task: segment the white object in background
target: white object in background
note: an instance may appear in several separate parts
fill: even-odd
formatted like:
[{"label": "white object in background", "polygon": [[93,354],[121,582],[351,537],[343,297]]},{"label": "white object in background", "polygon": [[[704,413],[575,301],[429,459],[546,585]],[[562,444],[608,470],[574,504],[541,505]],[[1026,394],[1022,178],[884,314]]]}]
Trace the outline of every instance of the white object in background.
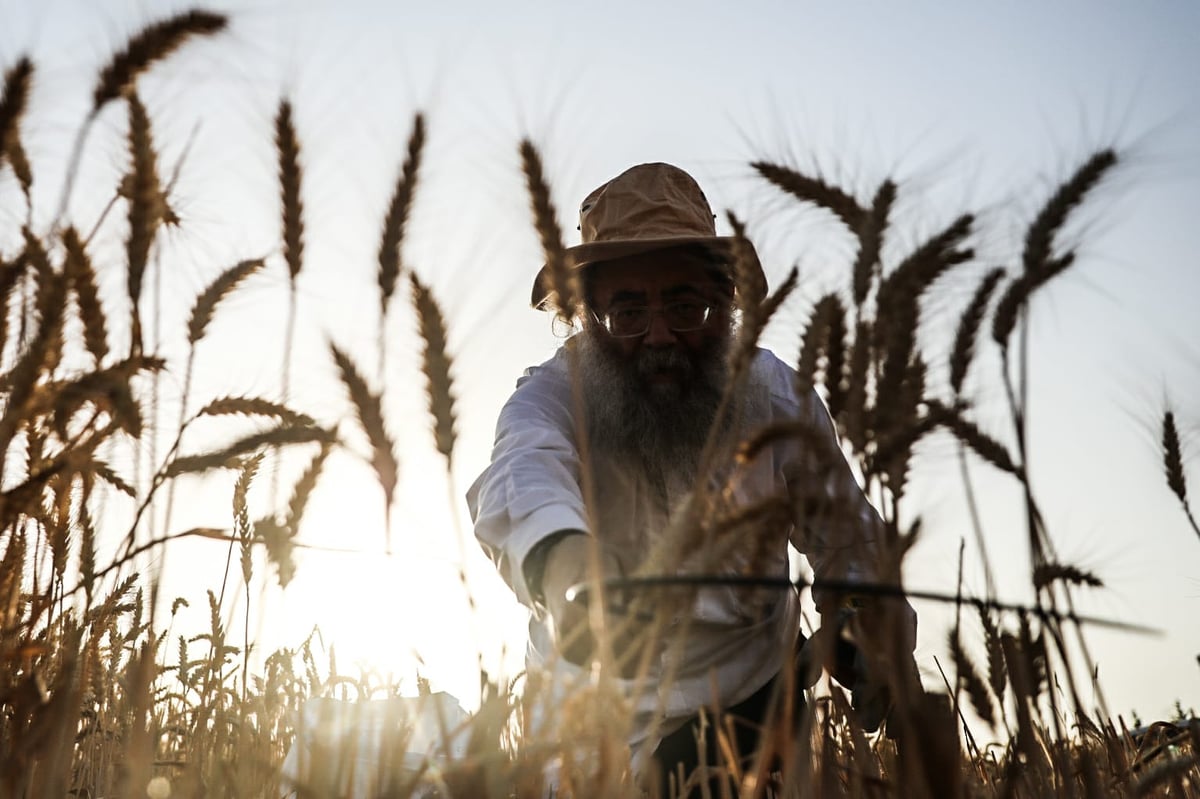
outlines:
[{"label": "white object in background", "polygon": [[363,799],[374,796],[390,785],[414,785],[413,796],[420,796],[439,785],[442,768],[465,757],[470,734],[469,716],[452,695],[442,692],[422,696],[352,702],[326,698],[309,699],[303,706],[296,737],[282,767],[282,798],[297,797],[297,786],[303,786],[305,794]]}]

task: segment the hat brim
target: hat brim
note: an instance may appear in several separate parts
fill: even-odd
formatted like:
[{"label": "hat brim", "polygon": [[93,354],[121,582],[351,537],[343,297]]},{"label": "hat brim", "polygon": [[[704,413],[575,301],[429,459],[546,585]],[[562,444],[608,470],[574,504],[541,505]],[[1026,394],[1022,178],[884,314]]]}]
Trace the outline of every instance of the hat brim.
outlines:
[{"label": "hat brim", "polygon": [[[702,246],[717,255],[726,258],[729,270],[733,268],[734,237],[688,236],[677,237],[646,238],[627,240],[613,240],[587,243],[568,248],[564,252],[564,262],[568,269],[577,270],[590,265],[660,250],[691,246]],[[544,264],[534,279],[531,296],[531,306],[536,309],[546,310],[554,293],[549,265]],[[753,259],[753,266],[765,291],[766,280],[756,252],[747,240],[748,251]]]}]

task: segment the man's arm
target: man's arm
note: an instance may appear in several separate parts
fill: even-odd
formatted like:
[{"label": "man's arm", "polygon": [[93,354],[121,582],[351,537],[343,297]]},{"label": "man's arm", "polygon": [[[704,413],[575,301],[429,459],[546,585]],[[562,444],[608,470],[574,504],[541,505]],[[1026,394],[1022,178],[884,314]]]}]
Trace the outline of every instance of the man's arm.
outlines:
[{"label": "man's arm", "polygon": [[[478,542],[496,563],[500,573],[522,603],[533,608],[540,599],[538,587],[529,585],[526,566],[532,552],[549,538],[560,538],[565,531],[588,531],[587,516],[580,486],[580,462],[575,440],[570,390],[564,355],[560,352],[555,359],[526,373],[500,413],[490,465],[473,484],[467,496]],[[541,565],[550,546],[543,546],[531,565]]]}]

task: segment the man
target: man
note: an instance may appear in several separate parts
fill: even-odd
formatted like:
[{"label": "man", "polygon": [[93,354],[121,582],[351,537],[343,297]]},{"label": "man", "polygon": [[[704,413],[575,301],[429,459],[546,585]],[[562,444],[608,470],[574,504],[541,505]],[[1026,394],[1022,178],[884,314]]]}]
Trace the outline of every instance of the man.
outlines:
[{"label": "man", "polygon": [[[713,214],[701,189],[686,172],[665,164],[643,164],[621,174],[589,194],[579,210],[582,243],[565,254],[583,295],[576,320],[583,328],[543,365],[527,371],[501,413],[491,464],[468,493],[477,537],[521,602],[532,608],[528,663],[564,685],[587,674],[594,658],[613,650],[619,664],[617,682],[634,709],[629,741],[638,767],[657,766],[664,797],[674,775],[687,774],[701,760],[697,743],[705,711],[721,710],[738,720],[734,744],[744,756],[759,744],[759,725],[780,711],[780,694],[799,691],[793,672],[799,633],[799,600],[795,591],[712,586],[642,598],[640,614],[605,613],[565,597],[570,585],[640,573],[787,578],[789,541],[808,557],[818,580],[875,581],[880,522],[845,463],[827,413],[814,391],[798,396],[794,371],[767,351],[758,349],[736,383],[730,355],[737,333],[733,239],[716,235]],[[532,305],[572,307],[555,296],[547,267],[534,283]],[[741,251],[743,283],[767,284],[752,247]],[[762,430],[786,424],[785,433],[764,438],[750,455],[736,448]],[[841,596],[814,591],[818,610],[838,612]],[[911,653],[916,621],[905,603],[904,644]],[[705,760],[717,762],[711,730]],[[636,627],[648,606],[654,621]]]}]

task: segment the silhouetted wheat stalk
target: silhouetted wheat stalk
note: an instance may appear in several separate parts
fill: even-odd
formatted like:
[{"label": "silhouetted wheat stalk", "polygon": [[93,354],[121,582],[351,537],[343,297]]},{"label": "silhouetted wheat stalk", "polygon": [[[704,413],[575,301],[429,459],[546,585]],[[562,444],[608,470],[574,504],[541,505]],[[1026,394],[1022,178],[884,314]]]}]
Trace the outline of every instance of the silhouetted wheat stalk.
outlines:
[{"label": "silhouetted wheat stalk", "polygon": [[100,111],[110,102],[132,92],[138,78],[158,62],[163,60],[192,38],[214,35],[224,30],[229,21],[224,15],[206,10],[192,9],[146,26],[129,39],[124,48],[116,53],[101,71],[93,92],[92,108],[78,134],[69,159],[64,186],[55,217],[55,228],[65,215],[74,183],[87,134]]},{"label": "silhouetted wheat stalk", "polygon": [[382,387],[386,388],[385,374],[386,356],[386,322],[390,300],[394,292],[397,281],[403,270],[402,246],[417,187],[417,180],[426,136],[424,115],[418,113],[414,116],[412,131],[409,138],[405,156],[384,221],[378,257],[378,281],[380,292],[379,359],[379,376]]},{"label": "silhouetted wheat stalk", "polygon": [[334,345],[329,346],[334,361],[338,368],[341,380],[349,395],[357,417],[371,447],[372,452],[370,460],[384,494],[385,504],[385,535],[386,551],[390,555],[392,551],[391,530],[391,509],[398,480],[399,467],[395,455],[395,446],[385,426],[381,396],[371,391],[351,357]]},{"label": "silhouetted wheat stalk", "polygon": [[1169,489],[1180,500],[1187,518],[1193,530],[1200,536],[1200,528],[1192,511],[1187,494],[1187,489],[1183,467],[1182,450],[1173,410],[1166,410],[1163,415],[1162,430],[1162,443],[1164,468]]}]

